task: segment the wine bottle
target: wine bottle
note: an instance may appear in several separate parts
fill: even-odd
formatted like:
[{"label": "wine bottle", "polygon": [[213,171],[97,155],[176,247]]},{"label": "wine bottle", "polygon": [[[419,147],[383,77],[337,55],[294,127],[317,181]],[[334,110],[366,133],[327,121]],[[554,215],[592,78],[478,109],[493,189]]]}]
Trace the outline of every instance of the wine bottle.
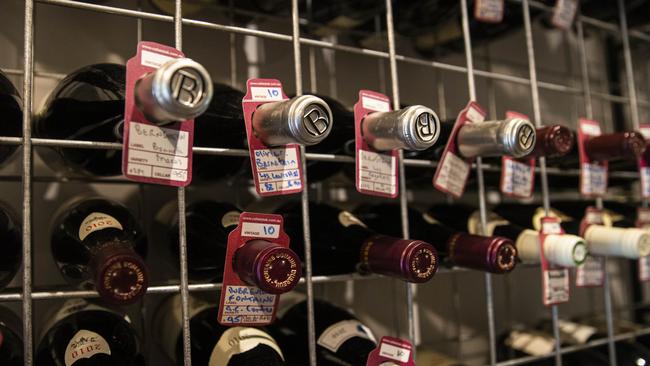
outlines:
[{"label": "wine bottle", "polygon": [[[255,134],[267,146],[276,146],[291,143],[298,143],[309,147],[309,152],[327,152],[328,144],[323,150],[319,146],[322,141],[326,141],[334,125],[333,113],[328,104],[321,98],[311,95],[303,95],[288,100],[263,104],[253,114],[252,127]],[[226,85],[214,84],[213,88],[215,96],[204,114],[198,117],[195,122],[195,146],[219,148],[248,149],[244,118],[241,104],[245,94]],[[197,155],[194,160],[193,171],[198,178],[207,180],[234,175],[245,167],[245,159],[233,157],[212,155]],[[308,173],[313,171],[308,163]]]},{"label": "wine bottle", "polygon": [[[428,0],[415,2],[398,2],[396,9],[396,31],[411,38],[413,45],[418,53],[425,57],[439,56],[449,52],[458,53],[463,52],[464,48],[460,3],[453,0]],[[518,30],[523,26],[523,16],[521,7],[516,4],[505,2],[503,18],[500,23],[485,23],[474,18],[471,13],[476,1],[469,0],[468,5],[470,13],[469,26],[473,45],[481,45]],[[537,9],[531,7],[531,16],[535,17],[541,12]]]},{"label": "wine bottle", "polygon": [[[190,278],[200,281],[222,281],[226,256],[228,237],[232,230],[236,228],[239,223],[240,210],[231,204],[211,201],[198,201],[187,206],[186,213],[188,268]],[[260,239],[256,239],[248,242],[236,251],[233,260],[233,268],[242,280],[252,286],[256,286],[268,293],[277,294],[287,292],[296,286],[301,276],[301,266],[299,258],[291,249]],[[175,254],[174,263],[178,263],[179,241],[178,221],[176,216],[169,226],[169,247],[171,252]]]},{"label": "wine bottle", "polygon": [[0,290],[8,285],[13,279],[21,267],[22,251],[22,233],[19,222],[16,217],[12,209],[5,205],[0,203],[0,248],[2,248],[2,256],[0,256]]},{"label": "wine bottle", "polygon": [[39,344],[35,354],[35,365],[39,366],[60,365],[70,366],[95,365],[106,365],[143,366],[145,362],[140,338],[129,317],[117,310],[82,300],[77,299],[66,302],[47,322],[43,329]]},{"label": "wine bottle", "polygon": [[70,283],[82,285],[87,288],[95,288],[106,302],[117,304],[129,304],[137,301],[145,294],[148,284],[148,271],[143,259],[147,250],[146,238],[137,221],[125,207],[117,203],[101,198],[80,199],[62,208],[56,216],[51,235],[51,248],[53,256],[64,278]]},{"label": "wine bottle", "polygon": [[0,364],[4,366],[23,366],[23,352],[22,329],[19,318],[10,310],[4,307],[0,307]]},{"label": "wine bottle", "polygon": [[[414,237],[431,242],[445,263],[450,266],[454,265],[494,273],[506,273],[512,271],[516,266],[517,251],[512,241],[504,237],[472,235],[452,229],[410,207],[408,211],[410,234]],[[399,235],[401,228],[399,221],[393,219],[400,216],[400,210],[398,205],[386,204],[366,205],[358,207],[355,213],[372,228],[380,229],[390,235]]]},{"label": "wine bottle", "polygon": [[[431,244],[419,240],[401,239],[395,237],[383,235],[369,229],[364,223],[351,213],[325,204],[310,203],[310,213],[312,220],[311,232],[313,267],[314,273],[320,275],[345,274],[358,271],[382,274],[401,279],[405,281],[418,283],[430,280],[437,270],[438,260],[436,252]],[[304,252],[304,248],[301,204],[291,202],[276,211],[285,217],[285,229],[292,239],[291,245],[295,252],[302,256]]]},{"label": "wine bottle", "polygon": [[[34,136],[41,138],[75,140],[87,140],[114,143],[122,143],[124,116],[125,78],[125,66],[115,64],[94,64],[77,70],[59,82],[47,99],[42,109],[34,122]],[[144,76],[136,82],[134,93],[136,107],[153,122],[162,124],[196,117],[205,111],[212,96],[212,83],[209,75],[203,66],[189,59],[179,58],[168,62],[155,71]],[[109,176],[121,174],[122,152],[117,150],[54,147],[40,150],[42,156],[53,168],[89,175]]]},{"label": "wine bottle", "polygon": [[[540,263],[539,232],[511,222],[492,212],[488,212],[485,234],[504,237],[512,240],[516,245],[518,258],[525,263]],[[553,264],[565,267],[574,267],[584,262],[587,254],[587,249],[584,239],[578,236],[569,234],[552,234],[547,236],[545,240],[544,253],[546,260]],[[460,230],[464,229],[473,234],[479,233],[480,216],[478,210],[472,207],[460,204],[449,205],[445,204],[433,205],[425,215],[427,219],[440,221]]]},{"label": "wine bottle", "polygon": [[[22,99],[14,86],[9,80],[4,73],[0,69],[0,114],[3,120],[0,126],[0,136],[11,137],[22,137],[22,121],[23,117],[22,106]],[[17,145],[2,144],[0,147],[0,165],[8,161],[9,159],[17,149]]]},{"label": "wine bottle", "polygon": [[329,1],[314,1],[311,5],[311,11],[308,13],[306,7],[302,13],[310,17],[311,21],[304,29],[307,33],[320,37],[328,36],[350,31],[355,30],[384,12],[385,4],[382,0],[331,0]]},{"label": "wine bottle", "polygon": [[[587,139],[584,145],[585,152],[588,157],[593,160],[607,160],[618,165],[625,164],[628,162],[634,162],[645,152],[645,141],[643,137],[639,132],[631,131],[623,132],[609,133]],[[549,159],[549,165],[561,167],[568,167],[577,168],[579,161],[578,145],[575,141],[572,150],[568,153],[566,157]]]},{"label": "wine bottle", "polygon": [[550,125],[536,129],[536,135],[535,146],[529,156],[535,157],[539,157],[543,156],[549,158],[560,157],[570,153],[574,146],[575,142],[575,138],[573,132],[567,127],[560,125]]},{"label": "wine bottle", "polygon": [[[622,228],[599,225],[589,225],[582,235],[586,242],[589,254],[600,256],[611,256],[635,259],[643,256],[650,255],[650,234],[645,230],[634,228]],[[541,220],[544,215],[544,210],[536,205],[522,204],[499,204],[493,210],[497,214],[511,221],[523,226],[539,229]],[[551,210],[550,215],[558,217],[562,220],[562,226],[567,233],[575,235],[581,235],[581,218],[577,218],[556,210]]]},{"label": "wine bottle", "polygon": [[[285,366],[284,356],[273,336],[268,329],[238,326],[234,327],[226,327],[218,323],[218,306],[203,299],[192,295],[189,304],[191,354],[193,364],[200,365],[245,366],[253,365],[264,366]],[[162,350],[174,364],[180,366],[184,364],[181,304],[180,294],[176,294],[167,298],[158,308],[154,315],[153,334],[157,336]]]},{"label": "wine bottle", "polygon": [[[485,157],[492,157],[505,155],[517,158],[523,157],[529,155],[534,149],[536,145],[536,130],[533,124],[528,120],[521,118],[510,118],[510,119],[494,121],[487,121],[479,123],[466,123],[459,130],[456,136],[456,143],[457,149],[461,156],[467,158],[471,158],[480,156]],[[454,126],[454,122],[449,121],[441,123],[441,134],[440,138],[444,141],[448,141]]]},{"label": "wine bottle", "polygon": [[[352,314],[345,310],[322,300],[314,299],[314,310],[316,346],[317,364],[323,366],[347,365],[352,366],[365,366],[370,352],[376,348],[376,340],[372,331]],[[307,330],[307,304],[304,300],[288,308],[279,310],[282,314],[276,325],[286,336],[279,339],[283,348],[298,353],[295,357],[300,359],[296,365],[308,365],[307,342],[308,337]]]}]

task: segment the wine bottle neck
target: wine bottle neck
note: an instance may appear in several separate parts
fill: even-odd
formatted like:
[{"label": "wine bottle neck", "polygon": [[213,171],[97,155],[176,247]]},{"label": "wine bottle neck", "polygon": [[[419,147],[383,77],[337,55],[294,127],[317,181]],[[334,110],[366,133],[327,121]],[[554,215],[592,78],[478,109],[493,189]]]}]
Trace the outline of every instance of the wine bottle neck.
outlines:
[{"label": "wine bottle neck", "polygon": [[114,240],[105,243],[92,251],[90,265],[91,271],[94,277],[95,286],[101,297],[110,303],[123,305],[133,303],[139,300],[145,293],[148,286],[148,270],[143,260],[134,250],[132,246],[122,241]]},{"label": "wine bottle neck", "polygon": [[301,266],[299,257],[291,249],[263,240],[250,240],[237,250],[233,258],[233,268],[241,279],[250,285],[256,286],[268,293],[279,294],[290,291],[297,285],[301,275]]},{"label": "wine bottle neck", "polygon": [[399,278],[408,282],[413,282],[418,283],[425,282],[431,279],[437,270],[439,261],[436,251],[432,245],[422,241],[416,240],[409,240],[380,235],[375,235],[364,241],[360,255],[360,261],[361,267],[371,272],[387,275],[393,277]]}]

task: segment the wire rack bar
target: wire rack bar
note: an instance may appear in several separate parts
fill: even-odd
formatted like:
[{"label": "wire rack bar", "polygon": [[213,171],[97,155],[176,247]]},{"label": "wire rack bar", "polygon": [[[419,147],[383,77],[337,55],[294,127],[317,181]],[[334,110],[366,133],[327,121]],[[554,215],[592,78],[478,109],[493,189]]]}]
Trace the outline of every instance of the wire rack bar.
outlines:
[{"label": "wire rack bar", "polygon": [[[477,100],[474,72],[472,47],[467,0],[460,0],[462,29],[467,69],[467,76],[469,97],[472,102]],[[496,337],[495,320],[493,296],[492,277],[490,273],[485,273],[486,308],[488,321],[488,341],[490,365],[496,364]],[[480,221],[480,234],[486,234],[487,220],[486,197],[484,179],[482,167],[482,157],[476,158],[476,168]]]},{"label": "wire rack bar", "polygon": [[33,365],[33,357],[34,341],[33,336],[32,287],[32,246],[33,242],[32,231],[32,183],[31,179],[33,156],[31,137],[33,94],[33,80],[34,76],[33,69],[34,61],[33,56],[34,34],[34,5],[33,0],[25,0],[24,27],[24,65],[23,88],[24,107],[23,120],[23,177],[22,181],[23,201],[23,220],[22,224],[23,234],[23,270],[22,295],[27,300],[22,302],[24,358],[25,365],[29,366]]},{"label": "wire rack bar", "polygon": [[[529,71],[533,112],[533,121],[538,128],[543,126],[542,120],[538,86],[536,64],[529,3],[528,0],[522,0],[522,10],[524,25]],[[545,215],[549,217],[550,205],[548,178],[546,168],[546,160],[543,156],[538,159],[539,164],[540,182],[542,194],[542,199]],[[560,350],[561,346],[559,341],[560,337],[560,333],[558,325],[559,314],[557,305],[551,305],[551,315],[553,335],[556,340],[555,345],[555,366],[562,366],[562,360]]]},{"label": "wire rack bar", "polygon": [[621,0],[617,0],[618,5],[620,22],[620,30],[623,47],[623,51],[625,66],[625,70],[628,93],[630,113],[633,129],[638,131],[639,127],[639,114],[636,89],[630,44],[629,35],[626,12],[625,11],[625,3]]}]

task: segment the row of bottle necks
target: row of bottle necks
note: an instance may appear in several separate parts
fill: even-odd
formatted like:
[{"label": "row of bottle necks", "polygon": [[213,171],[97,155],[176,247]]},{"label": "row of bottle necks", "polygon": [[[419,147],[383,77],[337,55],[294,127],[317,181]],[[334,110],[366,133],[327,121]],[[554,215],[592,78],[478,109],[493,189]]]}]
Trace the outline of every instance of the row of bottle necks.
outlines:
[{"label": "row of bottle necks", "polygon": [[[392,112],[374,112],[359,117],[336,101],[324,96],[305,95],[286,100],[261,104],[251,113],[251,135],[270,148],[295,143],[307,146],[307,152],[353,156],[360,159],[355,150],[355,133],[374,151],[384,152],[403,148],[406,157],[439,162],[450,138],[454,137],[455,153],[462,158],[470,159],[480,156],[489,159],[504,156],[516,158],[546,157],[549,165],[565,168],[579,166],[578,149],[575,134],[565,126],[555,125],[537,128],[523,117],[511,116],[503,120],[464,124],[455,128],[455,121],[441,121],[432,109],[419,105],[408,106]],[[206,70],[199,64],[188,59],[175,59],[143,77],[134,84],[133,96],[136,107],[147,119],[161,125],[194,118],[194,146],[212,148],[249,149],[242,106],[245,94],[226,85],[212,83]],[[52,139],[123,143],[125,106],[125,67],[117,64],[96,64],[79,69],[62,80],[51,93],[43,108],[34,119],[33,137]],[[38,149],[42,158],[60,174],[111,176],[123,174],[122,155],[113,150],[60,147]],[[646,141],[638,131],[605,134],[587,139],[583,146],[588,160],[599,162],[609,161],[611,169],[636,169],[637,160],[645,157]],[[250,167],[242,157],[199,154],[192,161],[192,175],[195,180],[207,181],[240,175]],[[18,92],[0,72],[0,112],[3,116],[0,132],[3,136],[18,137],[22,135],[22,106]],[[342,171],[349,177],[356,175],[351,165],[309,160],[307,170],[310,182],[322,181]],[[406,171],[408,181],[433,180],[433,171],[413,168]],[[189,91],[178,87],[179,74],[196,77]],[[0,149],[0,161],[8,161],[17,146],[2,145]],[[567,187],[577,186],[577,175],[573,181],[562,180],[556,183]],[[360,120],[359,132],[355,132],[355,119]]]},{"label": "row of bottle necks", "polygon": [[[458,204],[438,204],[425,211],[408,208],[410,237],[403,240],[398,205],[386,203],[358,206],[352,213],[324,203],[309,203],[313,275],[378,274],[413,283],[425,283],[433,278],[439,266],[460,267],[497,274],[509,273],[520,263],[540,263],[542,258],[553,266],[564,268],[580,267],[588,256],[615,257],[638,260],[650,254],[650,230],[635,227],[633,208],[612,202],[608,204],[614,211],[604,213],[602,220],[585,225],[585,220],[594,214],[582,202],[557,202],[550,215],[560,218],[566,233],[546,234],[540,246],[540,225],[545,212],[535,205],[502,204],[493,208],[488,218],[487,232],[480,232],[479,215],[474,207]],[[52,255],[63,277],[72,285],[96,290],[106,302],[123,305],[137,302],[146,294],[150,280],[145,258],[149,250],[163,250],[170,263],[179,265],[179,230],[175,203],[170,203],[157,214],[152,227],[163,243],[150,243],[139,221],[121,204],[102,198],[78,198],[60,208],[51,227],[49,239]],[[305,252],[301,204],[293,201],[283,203],[273,211],[284,219],[281,228],[289,237],[289,246],[285,247],[261,236],[232,244],[231,232],[240,229],[240,209],[229,203],[212,201],[197,201],[188,205],[186,220],[187,261],[190,281],[199,282],[222,282],[230,269],[242,282],[271,294],[281,294],[292,290],[300,281]],[[0,265],[0,287],[6,287],[21,267],[22,239],[20,227],[10,209],[3,205],[0,218],[0,245],[3,255]]]},{"label": "row of bottle necks", "polygon": [[[68,301],[50,311],[42,325],[37,328],[35,365],[108,365],[123,364],[133,366],[151,364],[146,355],[162,351],[163,358],[176,365],[184,365],[181,305],[180,295],[172,295],[163,300],[153,311],[150,328],[140,314],[88,300],[77,299]],[[257,363],[266,366],[308,366],[307,306],[304,294],[292,293],[283,297],[276,322],[264,327],[235,326],[231,327],[222,326],[216,320],[219,311],[211,297],[189,296],[189,316],[191,357],[193,365],[222,366],[247,366]],[[327,366],[341,365],[366,366],[369,353],[376,348],[378,339],[373,331],[349,311],[326,301],[315,299],[314,306],[316,352],[318,365]],[[536,327],[516,326],[502,334],[497,341],[497,355],[499,362],[526,356],[544,356],[549,357],[525,364],[539,366],[556,365],[550,356],[558,341],[552,335],[549,321],[541,321]],[[0,363],[5,366],[23,366],[23,353],[22,330],[18,317],[7,308],[0,307]],[[584,345],[591,341],[607,338],[604,324],[586,318],[579,321],[559,320],[560,341],[563,346]],[[633,339],[616,342],[618,363],[624,365],[642,365],[641,361],[650,361],[650,339],[645,335]],[[602,345],[563,355],[563,363],[574,366],[592,366],[609,365],[607,345]],[[418,365],[462,366],[461,362],[437,353],[425,347],[418,347]],[[627,323],[618,330],[623,333],[640,329],[644,325]]]},{"label": "row of bottle necks", "polygon": [[[343,34],[349,35],[352,41],[361,48],[386,49],[385,0],[366,0],[340,1],[299,1],[299,10],[304,22],[301,22],[301,34],[313,37],[324,37]],[[425,58],[434,57],[449,52],[463,52],[463,35],[461,27],[461,13],[460,2],[455,0],[429,0],[414,2],[395,1],[393,5],[395,32],[403,37],[408,37],[416,51]],[[214,10],[218,10],[241,26],[259,20],[258,15],[287,17],[291,11],[291,2],[283,0],[246,1],[206,0],[202,1],[185,1],[183,8],[183,17],[196,17]],[[473,44],[481,44],[519,30],[523,27],[523,16],[521,4],[506,1],[502,4],[498,1],[492,2],[492,13],[490,19],[484,19],[476,9],[479,1],[469,0],[468,5],[471,10],[469,22]],[[598,3],[592,0],[581,2],[581,11],[583,15],[614,23],[618,22],[618,9],[615,5]],[[646,2],[628,4],[626,11],[628,26],[632,28],[649,24],[641,14],[646,14],[650,7]],[[176,5],[170,0],[148,0],[154,9],[165,14],[174,15]],[[551,14],[532,6],[530,10],[533,20],[540,19],[545,26],[551,26]],[[562,9],[564,5],[552,0],[541,0],[545,5]],[[499,5],[503,6],[503,11],[494,13]]]}]

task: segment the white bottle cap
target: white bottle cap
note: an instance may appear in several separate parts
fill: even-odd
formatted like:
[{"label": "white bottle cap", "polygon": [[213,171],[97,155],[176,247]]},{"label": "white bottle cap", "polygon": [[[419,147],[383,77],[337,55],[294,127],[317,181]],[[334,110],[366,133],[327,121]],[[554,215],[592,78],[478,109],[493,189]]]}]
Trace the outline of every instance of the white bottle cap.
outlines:
[{"label": "white bottle cap", "polygon": [[[552,234],[547,236],[544,246],[544,252],[547,261],[553,264],[565,267],[574,267],[582,263],[585,259],[587,254],[587,250],[584,239],[574,235],[565,234],[561,235]],[[519,257],[522,262],[533,263],[540,263],[539,246],[539,232],[532,230],[524,230],[517,239],[516,245]]]},{"label": "white bottle cap", "polygon": [[590,253],[595,255],[624,257],[630,259],[637,259],[640,257],[650,255],[650,233],[644,229],[630,228],[607,227],[600,225],[590,225],[585,232],[585,238],[587,241]]}]

